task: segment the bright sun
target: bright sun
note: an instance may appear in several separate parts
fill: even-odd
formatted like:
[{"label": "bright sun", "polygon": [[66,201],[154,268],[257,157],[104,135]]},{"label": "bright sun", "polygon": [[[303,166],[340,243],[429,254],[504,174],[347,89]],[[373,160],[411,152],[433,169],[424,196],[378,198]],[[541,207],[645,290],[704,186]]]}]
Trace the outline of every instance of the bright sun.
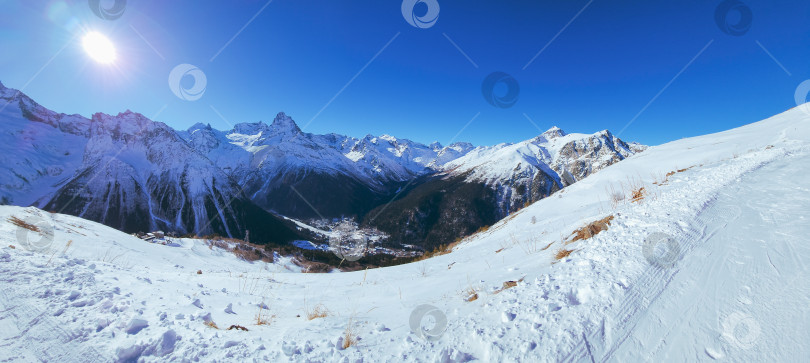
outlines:
[{"label": "bright sun", "polygon": [[112,42],[105,36],[97,32],[88,32],[83,38],[83,47],[87,54],[96,61],[103,64],[111,64],[116,58],[116,51]]}]

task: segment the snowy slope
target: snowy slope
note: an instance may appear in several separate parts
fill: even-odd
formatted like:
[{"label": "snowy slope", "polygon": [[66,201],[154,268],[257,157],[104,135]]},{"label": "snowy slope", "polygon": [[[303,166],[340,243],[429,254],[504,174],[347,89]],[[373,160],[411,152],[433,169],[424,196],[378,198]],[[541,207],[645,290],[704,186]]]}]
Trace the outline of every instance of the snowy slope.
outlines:
[{"label": "snowy slope", "polygon": [[[283,262],[273,265],[244,263],[186,240],[178,247],[150,245],[100,225],[75,218],[15,207],[0,207],[1,246],[0,253],[0,331],[3,347],[0,359],[16,361],[44,360],[79,361],[251,360],[292,361],[641,361],[799,361],[810,355],[810,315],[806,309],[810,288],[805,282],[810,277],[809,202],[810,116],[796,109],[767,120],[725,132],[671,142],[630,157],[537,202],[458,245],[452,253],[411,264],[352,273],[302,274],[291,272]],[[51,252],[29,252],[22,248],[7,217],[37,214],[57,227]],[[588,240],[562,245],[575,228],[609,215],[615,216],[608,230]],[[409,321],[420,304],[432,305],[432,321],[447,325],[433,334],[413,334]],[[669,235],[677,253],[663,255],[645,250],[645,239],[656,233]],[[321,303],[328,311],[328,316],[307,321],[305,313]],[[356,345],[343,350],[341,342],[348,326],[359,340]],[[636,203],[629,200],[630,188],[645,187],[646,197]],[[215,329],[203,324],[210,319],[222,328],[242,324],[250,331]],[[270,325],[254,324],[258,312],[273,316]],[[558,262],[553,256],[560,247],[575,251]],[[623,191],[625,199],[611,202],[611,190]],[[478,298],[467,303],[468,289],[476,291]],[[517,281],[516,286],[500,291],[505,281]],[[62,252],[68,239],[74,241],[64,256]],[[103,257],[123,254],[130,259]]]},{"label": "snowy slope", "polygon": [[71,176],[80,167],[88,136],[89,120],[77,115],[58,114],[46,109],[16,90],[5,88],[0,82],[0,102],[9,104],[0,114],[2,125],[0,132],[0,154],[8,156],[0,165],[0,198],[7,204],[31,205],[38,199],[55,192],[58,184]]}]

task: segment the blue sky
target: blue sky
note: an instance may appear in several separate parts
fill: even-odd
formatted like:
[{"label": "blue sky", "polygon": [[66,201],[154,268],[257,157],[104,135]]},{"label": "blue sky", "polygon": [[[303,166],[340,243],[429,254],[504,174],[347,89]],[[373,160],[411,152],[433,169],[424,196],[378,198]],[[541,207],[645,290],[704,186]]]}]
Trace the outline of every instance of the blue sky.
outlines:
[{"label": "blue sky", "polygon": [[[95,112],[116,113],[130,109],[182,130],[199,121],[223,130],[238,122],[269,121],[283,110],[308,132],[345,134],[355,136],[390,134],[423,142],[469,141],[479,145],[525,140],[556,124],[568,132],[594,132],[608,128],[625,140],[652,144],[724,130],[765,118],[795,106],[794,91],[810,74],[810,3],[803,1],[742,1],[754,17],[745,35],[727,35],[714,21],[719,1],[509,1],[439,0],[439,19],[429,28],[412,27],[403,16],[400,1],[359,0],[343,1],[242,0],[224,1],[128,1],[120,19],[104,20],[92,13],[87,1],[0,1],[0,79],[6,86],[21,89],[49,109],[88,116]],[[205,93],[196,102],[176,98],[169,86],[169,73],[179,64],[193,64],[206,75]],[[492,72],[503,72],[516,79],[520,89],[517,101],[509,108],[494,107],[482,95],[482,82]],[[80,37],[90,29],[109,36],[117,48],[118,58],[114,65],[97,65],[83,50]],[[417,3],[415,13],[420,17],[429,6]],[[501,82],[494,89],[502,97],[507,87]],[[734,25],[740,14],[731,11],[729,21]],[[187,76],[181,84],[188,87],[194,82]],[[114,1],[100,0],[104,9]]]}]

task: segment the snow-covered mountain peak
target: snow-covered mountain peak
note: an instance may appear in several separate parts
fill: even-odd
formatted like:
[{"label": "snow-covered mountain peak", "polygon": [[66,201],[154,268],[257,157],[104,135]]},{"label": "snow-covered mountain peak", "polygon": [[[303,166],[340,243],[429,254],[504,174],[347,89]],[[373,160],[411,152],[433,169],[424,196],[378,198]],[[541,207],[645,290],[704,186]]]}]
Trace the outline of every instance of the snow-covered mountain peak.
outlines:
[{"label": "snow-covered mountain peak", "polygon": [[114,116],[103,113],[96,113],[91,116],[91,125],[94,130],[106,130],[114,133],[118,135],[122,134],[135,135],[139,134],[148,129],[151,129],[159,124],[165,126],[161,123],[155,122],[151,120],[139,113],[127,110]]},{"label": "snow-covered mountain peak", "polygon": [[210,124],[206,124],[200,123],[198,122],[193,125],[187,129],[187,132],[191,134],[198,130],[204,129],[207,130],[212,130],[212,128]]},{"label": "snow-covered mountain peak", "polygon": [[560,137],[567,135],[563,130],[556,126],[554,126],[549,129],[540,135],[547,139],[552,139]]},{"label": "snow-covered mountain peak", "polygon": [[279,112],[275,118],[272,123],[272,127],[275,132],[280,132],[301,133],[301,130],[292,118],[288,116],[283,112]]},{"label": "snow-covered mountain peak", "polygon": [[379,139],[391,142],[395,142],[399,140],[395,137],[391,135],[385,134],[384,134],[380,136]]},{"label": "snow-covered mountain peak", "polygon": [[262,122],[254,122],[252,123],[239,123],[235,125],[233,129],[230,133],[240,134],[245,135],[256,135],[261,133],[265,134],[270,131],[270,126]]}]

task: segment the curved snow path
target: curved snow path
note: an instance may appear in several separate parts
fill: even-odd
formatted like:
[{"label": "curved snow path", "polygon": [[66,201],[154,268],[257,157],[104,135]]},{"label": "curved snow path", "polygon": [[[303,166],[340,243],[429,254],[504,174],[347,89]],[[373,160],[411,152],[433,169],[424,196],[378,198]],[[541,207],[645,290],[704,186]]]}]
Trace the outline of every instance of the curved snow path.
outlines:
[{"label": "curved snow path", "polygon": [[772,162],[744,176],[737,182],[722,190],[708,208],[701,213],[686,236],[678,239],[682,257],[672,268],[664,269],[651,266],[637,286],[615,310],[612,321],[606,321],[600,332],[587,337],[569,359],[576,361],[707,361],[716,360],[743,361],[801,361],[801,357],[810,356],[810,348],[806,344],[810,335],[810,309],[806,306],[810,298],[810,241],[810,182],[807,167],[810,163],[810,156],[805,154]]}]

